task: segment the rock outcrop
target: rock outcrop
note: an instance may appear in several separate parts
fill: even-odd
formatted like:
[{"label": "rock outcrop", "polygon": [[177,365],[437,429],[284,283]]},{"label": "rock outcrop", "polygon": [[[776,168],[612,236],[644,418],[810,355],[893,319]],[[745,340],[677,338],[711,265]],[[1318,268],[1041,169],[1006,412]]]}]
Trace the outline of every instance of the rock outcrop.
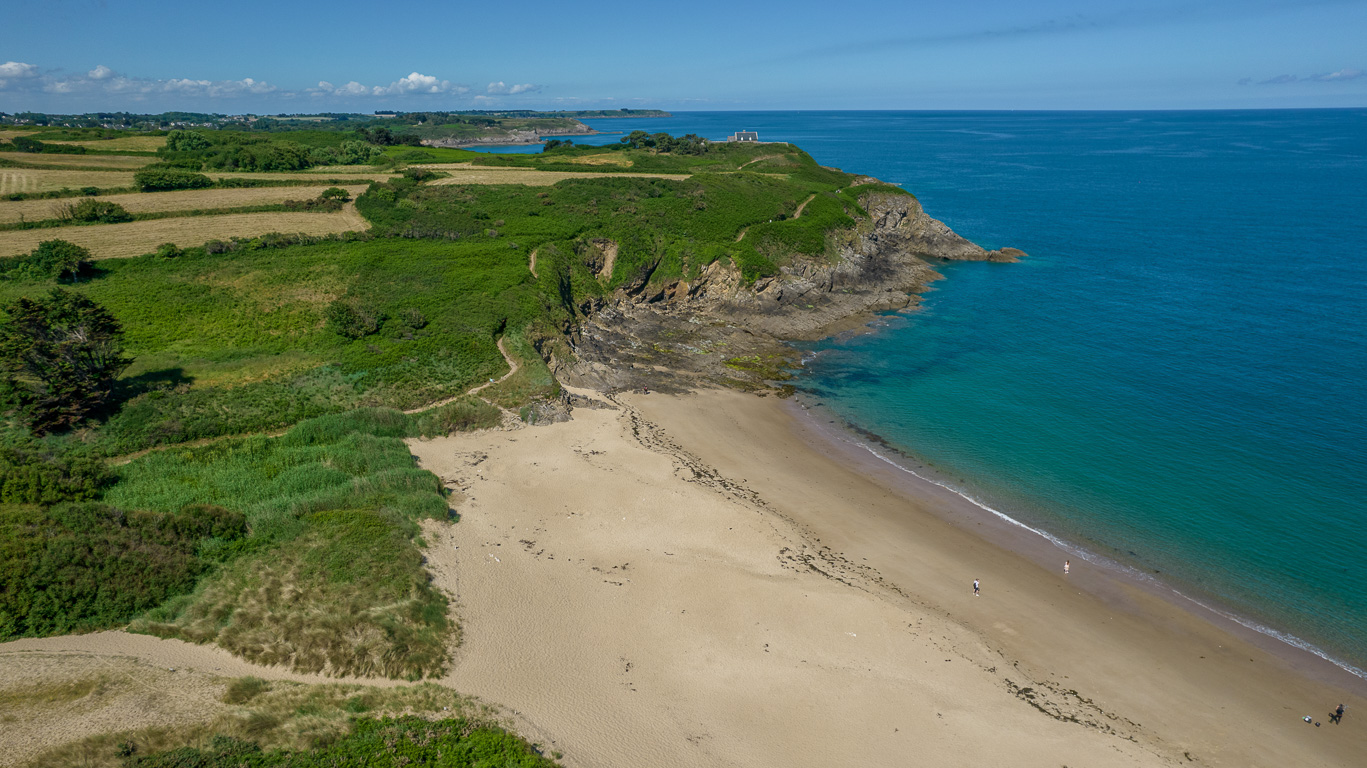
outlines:
[{"label": "rock outcrop", "polygon": [[707,382],[759,388],[779,369],[771,362],[794,356],[783,340],[814,339],[863,326],[877,312],[910,307],[929,283],[942,277],[932,266],[937,262],[970,260],[1012,262],[1026,255],[1017,249],[986,250],[954,233],[949,227],[928,215],[913,196],[872,190],[859,199],[867,214],[854,229],[843,233],[834,257],[796,257],[776,275],[747,284],[730,262],[714,261],[693,281],[651,282],[649,272],[620,287],[611,302],[597,309],[572,340],[579,360],[559,372],[567,381],[609,389],[645,386],[664,391],[683,389]]}]

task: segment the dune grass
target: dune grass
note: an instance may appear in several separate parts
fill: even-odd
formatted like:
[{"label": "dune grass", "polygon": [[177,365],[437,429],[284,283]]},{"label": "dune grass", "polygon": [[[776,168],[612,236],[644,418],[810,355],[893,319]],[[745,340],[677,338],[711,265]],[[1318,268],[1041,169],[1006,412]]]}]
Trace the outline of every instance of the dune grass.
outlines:
[{"label": "dune grass", "polygon": [[443,485],[433,474],[417,468],[402,439],[414,431],[414,423],[400,411],[364,409],[302,422],[279,438],[255,436],[151,453],[119,468],[120,480],[104,495],[108,505],[156,512],[180,509],[190,504],[213,504],[243,513],[251,534],[242,540],[210,540],[199,548],[201,559],[222,564],[201,580],[193,592],[175,597],[131,625],[134,631],[219,645],[250,660],[265,664],[281,664],[301,672],[411,678],[439,673],[445,666],[445,647],[455,628],[447,618],[445,597],[431,587],[417,543],[419,518],[448,519]]},{"label": "dune grass", "polygon": [[[94,768],[121,768],[131,765],[200,765],[194,760],[215,747],[242,748],[245,741],[263,750],[240,756],[250,765],[272,765],[270,754],[292,753],[293,765],[306,765],[322,756],[356,758],[357,763],[342,760],[339,764],[374,764],[371,760],[385,749],[373,749],[368,740],[378,724],[381,733],[400,735],[380,724],[401,718],[408,733],[419,727],[431,734],[504,734],[495,742],[507,748],[514,761],[478,765],[521,765],[516,760],[536,756],[534,747],[514,738],[510,744],[497,710],[443,686],[430,683],[382,688],[350,684],[304,684],[247,677],[227,680],[219,702],[207,701],[199,722],[113,731],[75,740],[35,756],[29,766],[78,765]],[[104,674],[67,682],[58,687],[66,694],[112,688],[138,689],[138,678],[113,682]],[[22,716],[41,712],[52,717],[51,710],[14,697],[15,708]],[[545,760],[529,765],[549,765]],[[425,765],[418,760],[408,765]]]}]

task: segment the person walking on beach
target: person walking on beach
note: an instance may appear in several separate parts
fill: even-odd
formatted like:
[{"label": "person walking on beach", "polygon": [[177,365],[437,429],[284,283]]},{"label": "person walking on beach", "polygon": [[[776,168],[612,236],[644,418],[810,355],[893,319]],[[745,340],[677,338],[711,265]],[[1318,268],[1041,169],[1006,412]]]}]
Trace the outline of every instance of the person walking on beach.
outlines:
[{"label": "person walking on beach", "polygon": [[1340,724],[1345,710],[1344,704],[1340,703],[1332,715],[1330,721],[1335,724]]},{"label": "person walking on beach", "polygon": [[1069,572],[1070,568],[1070,562],[1069,560],[1065,560],[1065,564],[1064,568],[1065,574],[1066,576]]},{"label": "person walking on beach", "polygon": [[980,596],[979,587],[979,580],[975,579],[973,582],[973,592],[975,597]]}]

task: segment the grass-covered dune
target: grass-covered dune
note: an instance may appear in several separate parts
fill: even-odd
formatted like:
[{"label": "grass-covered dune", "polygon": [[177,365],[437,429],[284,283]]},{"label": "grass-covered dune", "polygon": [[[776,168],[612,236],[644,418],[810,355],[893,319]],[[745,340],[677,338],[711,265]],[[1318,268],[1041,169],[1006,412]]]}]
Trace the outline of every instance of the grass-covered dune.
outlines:
[{"label": "grass-covered dune", "polygon": [[[419,548],[418,520],[449,518],[444,489],[435,475],[417,468],[401,438],[498,423],[499,411],[482,402],[458,401],[434,411],[410,416],[393,410],[363,409],[303,422],[280,437],[257,436],[156,452],[106,472],[91,467],[58,467],[52,485],[76,471],[98,477],[74,487],[56,487],[45,496],[9,498],[32,502],[0,504],[0,639],[117,627],[132,620],[134,631],[217,644],[251,660],[306,672],[415,678],[441,672],[455,627],[446,610],[446,599],[430,586]],[[55,501],[101,496],[101,501]]]}]

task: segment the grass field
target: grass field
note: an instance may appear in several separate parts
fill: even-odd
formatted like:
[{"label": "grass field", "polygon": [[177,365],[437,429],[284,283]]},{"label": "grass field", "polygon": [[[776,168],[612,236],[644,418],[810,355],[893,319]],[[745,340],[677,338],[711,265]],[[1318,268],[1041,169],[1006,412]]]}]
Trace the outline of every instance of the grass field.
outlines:
[{"label": "grass field", "polygon": [[[210,189],[100,196],[101,201],[118,204],[131,213],[141,213],[219,209],[283,203],[287,200],[299,200],[315,198],[331,185],[323,186],[301,186]],[[9,201],[0,200],[0,224],[56,218],[58,209],[71,203],[73,198]],[[367,190],[367,185],[343,186],[353,198]]]},{"label": "grass field", "polygon": [[66,188],[77,189],[88,186],[104,189],[133,187],[133,171],[101,171],[58,169],[17,169],[0,167],[0,195],[15,193],[30,193],[56,191]]},{"label": "grass field", "polygon": [[633,165],[634,161],[620,154],[606,153],[601,154],[591,155],[570,159],[570,162],[577,164],[594,166],[609,165],[625,167],[629,167]]},{"label": "grass field", "polygon": [[2,153],[0,158],[28,166],[40,166],[44,168],[105,169],[112,170],[137,169],[157,161],[156,156],[95,155],[15,153]]},{"label": "grass field", "polygon": [[32,251],[41,242],[54,239],[68,240],[89,249],[95,259],[124,258],[152,252],[161,244],[169,242],[184,247],[200,246],[211,239],[225,240],[235,237],[251,237],[274,232],[322,235],[367,229],[367,223],[355,210],[354,205],[348,205],[341,211],[333,213],[281,212],[231,214],[174,218],[113,224],[4,231],[0,233],[0,256],[14,256]]},{"label": "grass field", "polygon": [[126,136],[114,139],[79,141],[56,141],[44,143],[65,144],[81,146],[93,150],[154,152],[166,144],[166,136]]},{"label": "grass field", "polygon": [[[439,164],[422,166],[450,173],[450,177],[428,182],[433,186],[473,184],[479,185],[516,184],[531,186],[549,186],[566,179],[603,178],[604,173],[563,171],[548,171],[515,168],[505,169],[477,167],[460,164]],[[687,174],[612,173],[612,177],[629,177],[670,179],[679,180],[688,178]]]}]

